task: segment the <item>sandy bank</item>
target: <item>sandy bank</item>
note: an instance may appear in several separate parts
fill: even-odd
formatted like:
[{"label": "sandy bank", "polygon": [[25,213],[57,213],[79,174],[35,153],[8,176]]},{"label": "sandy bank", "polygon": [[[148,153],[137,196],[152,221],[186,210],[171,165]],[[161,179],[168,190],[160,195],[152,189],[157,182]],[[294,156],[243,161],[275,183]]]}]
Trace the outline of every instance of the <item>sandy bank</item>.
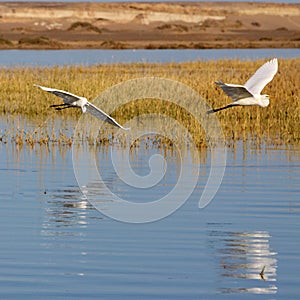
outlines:
[{"label": "sandy bank", "polygon": [[66,48],[110,48],[114,49],[141,48],[259,48],[265,47],[291,48],[300,47],[300,4],[266,3],[177,3],[70,3],[38,2],[18,3],[0,2],[0,49],[15,48],[27,49],[42,48],[59,49]]}]

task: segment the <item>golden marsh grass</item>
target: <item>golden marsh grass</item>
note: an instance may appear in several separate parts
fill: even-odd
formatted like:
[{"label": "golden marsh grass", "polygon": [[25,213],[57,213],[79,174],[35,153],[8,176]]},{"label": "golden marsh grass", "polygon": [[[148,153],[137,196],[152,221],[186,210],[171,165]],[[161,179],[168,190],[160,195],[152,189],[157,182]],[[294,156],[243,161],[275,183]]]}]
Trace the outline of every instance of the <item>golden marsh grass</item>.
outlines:
[{"label": "golden marsh grass", "polygon": [[[84,96],[92,101],[98,94],[111,87],[127,80],[149,76],[161,77],[181,82],[196,90],[211,107],[218,107],[223,106],[231,101],[213,82],[220,80],[232,83],[244,83],[265,61],[218,60],[217,61],[157,64],[140,63],[108,65],[48,67],[26,67],[4,68],[0,69],[1,94],[0,111],[3,116],[17,117],[21,116],[25,119],[36,119],[37,128],[29,133],[14,125],[0,136],[2,141],[11,139],[18,143],[26,143],[30,144],[55,142],[72,143],[72,136],[65,135],[62,131],[39,125],[49,118],[76,119],[81,115],[80,110],[72,109],[58,112],[48,108],[50,104],[61,103],[61,99],[44,92],[33,86],[35,84],[66,90],[78,95]],[[271,83],[267,85],[263,92],[270,95],[270,104],[268,108],[254,107],[236,107],[216,113],[227,141],[250,140],[258,144],[262,143],[271,144],[300,144],[300,118],[299,79],[300,59],[279,59],[279,71]],[[198,147],[204,146],[206,139],[203,131],[185,110],[169,102],[161,100],[146,99],[140,100],[135,100],[113,112],[112,116],[121,124],[138,115],[153,113],[165,114],[172,117],[189,130],[195,142]],[[109,143],[113,135],[101,131],[98,135],[98,143]],[[79,138],[88,139],[90,133],[86,132]],[[173,145],[169,139],[162,139],[163,143]]]}]

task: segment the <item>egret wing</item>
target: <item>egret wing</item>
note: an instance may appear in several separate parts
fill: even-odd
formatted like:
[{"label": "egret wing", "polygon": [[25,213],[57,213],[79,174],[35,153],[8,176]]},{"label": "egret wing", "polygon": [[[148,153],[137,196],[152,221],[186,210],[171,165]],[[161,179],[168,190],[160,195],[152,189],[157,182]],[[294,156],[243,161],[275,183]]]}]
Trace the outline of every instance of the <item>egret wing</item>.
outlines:
[{"label": "egret wing", "polygon": [[263,89],[273,78],[277,72],[278,70],[278,63],[277,58],[275,58],[267,62],[258,69],[252,77],[248,80],[244,86],[252,93],[255,94],[260,94]]},{"label": "egret wing", "polygon": [[81,99],[81,97],[71,93],[61,90],[50,88],[34,84],[36,85],[33,86],[36,86],[40,88],[45,91],[49,92],[63,99],[65,104],[72,104],[72,103]]},{"label": "egret wing", "polygon": [[230,84],[226,84],[221,81],[217,82],[214,83],[219,86],[220,86],[225,93],[235,101],[246,98],[253,97],[253,96],[244,86],[240,85]]},{"label": "egret wing", "polygon": [[87,112],[99,119],[108,123],[116,127],[126,130],[130,129],[129,128],[125,128],[118,123],[117,121],[100,109],[91,103],[89,101],[86,106],[86,112]]}]

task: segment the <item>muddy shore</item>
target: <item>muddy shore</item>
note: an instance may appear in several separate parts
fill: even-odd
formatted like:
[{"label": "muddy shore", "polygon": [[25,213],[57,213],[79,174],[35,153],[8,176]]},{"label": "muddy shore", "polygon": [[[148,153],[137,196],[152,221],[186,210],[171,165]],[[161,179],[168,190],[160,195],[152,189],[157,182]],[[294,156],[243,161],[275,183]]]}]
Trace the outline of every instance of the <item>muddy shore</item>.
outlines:
[{"label": "muddy shore", "polygon": [[215,48],[300,48],[300,4],[268,3],[196,3],[192,2],[160,3],[87,3],[27,2],[18,3],[0,2],[0,49],[80,49],[161,49],[168,48],[179,49],[192,48],[196,49]]}]

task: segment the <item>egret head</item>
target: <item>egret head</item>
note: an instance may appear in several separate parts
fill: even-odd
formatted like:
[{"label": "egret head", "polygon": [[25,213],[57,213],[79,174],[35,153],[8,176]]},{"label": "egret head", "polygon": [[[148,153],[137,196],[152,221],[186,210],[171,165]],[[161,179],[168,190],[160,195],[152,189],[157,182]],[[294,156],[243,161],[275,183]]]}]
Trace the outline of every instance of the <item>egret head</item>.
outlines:
[{"label": "egret head", "polygon": [[86,108],[88,102],[87,98],[83,97],[79,97],[81,98],[77,101],[76,102],[76,106],[80,107],[83,113],[85,113],[87,109]]},{"label": "egret head", "polygon": [[260,106],[265,107],[267,107],[268,106],[270,101],[269,100],[269,95],[265,94],[261,96]]}]

